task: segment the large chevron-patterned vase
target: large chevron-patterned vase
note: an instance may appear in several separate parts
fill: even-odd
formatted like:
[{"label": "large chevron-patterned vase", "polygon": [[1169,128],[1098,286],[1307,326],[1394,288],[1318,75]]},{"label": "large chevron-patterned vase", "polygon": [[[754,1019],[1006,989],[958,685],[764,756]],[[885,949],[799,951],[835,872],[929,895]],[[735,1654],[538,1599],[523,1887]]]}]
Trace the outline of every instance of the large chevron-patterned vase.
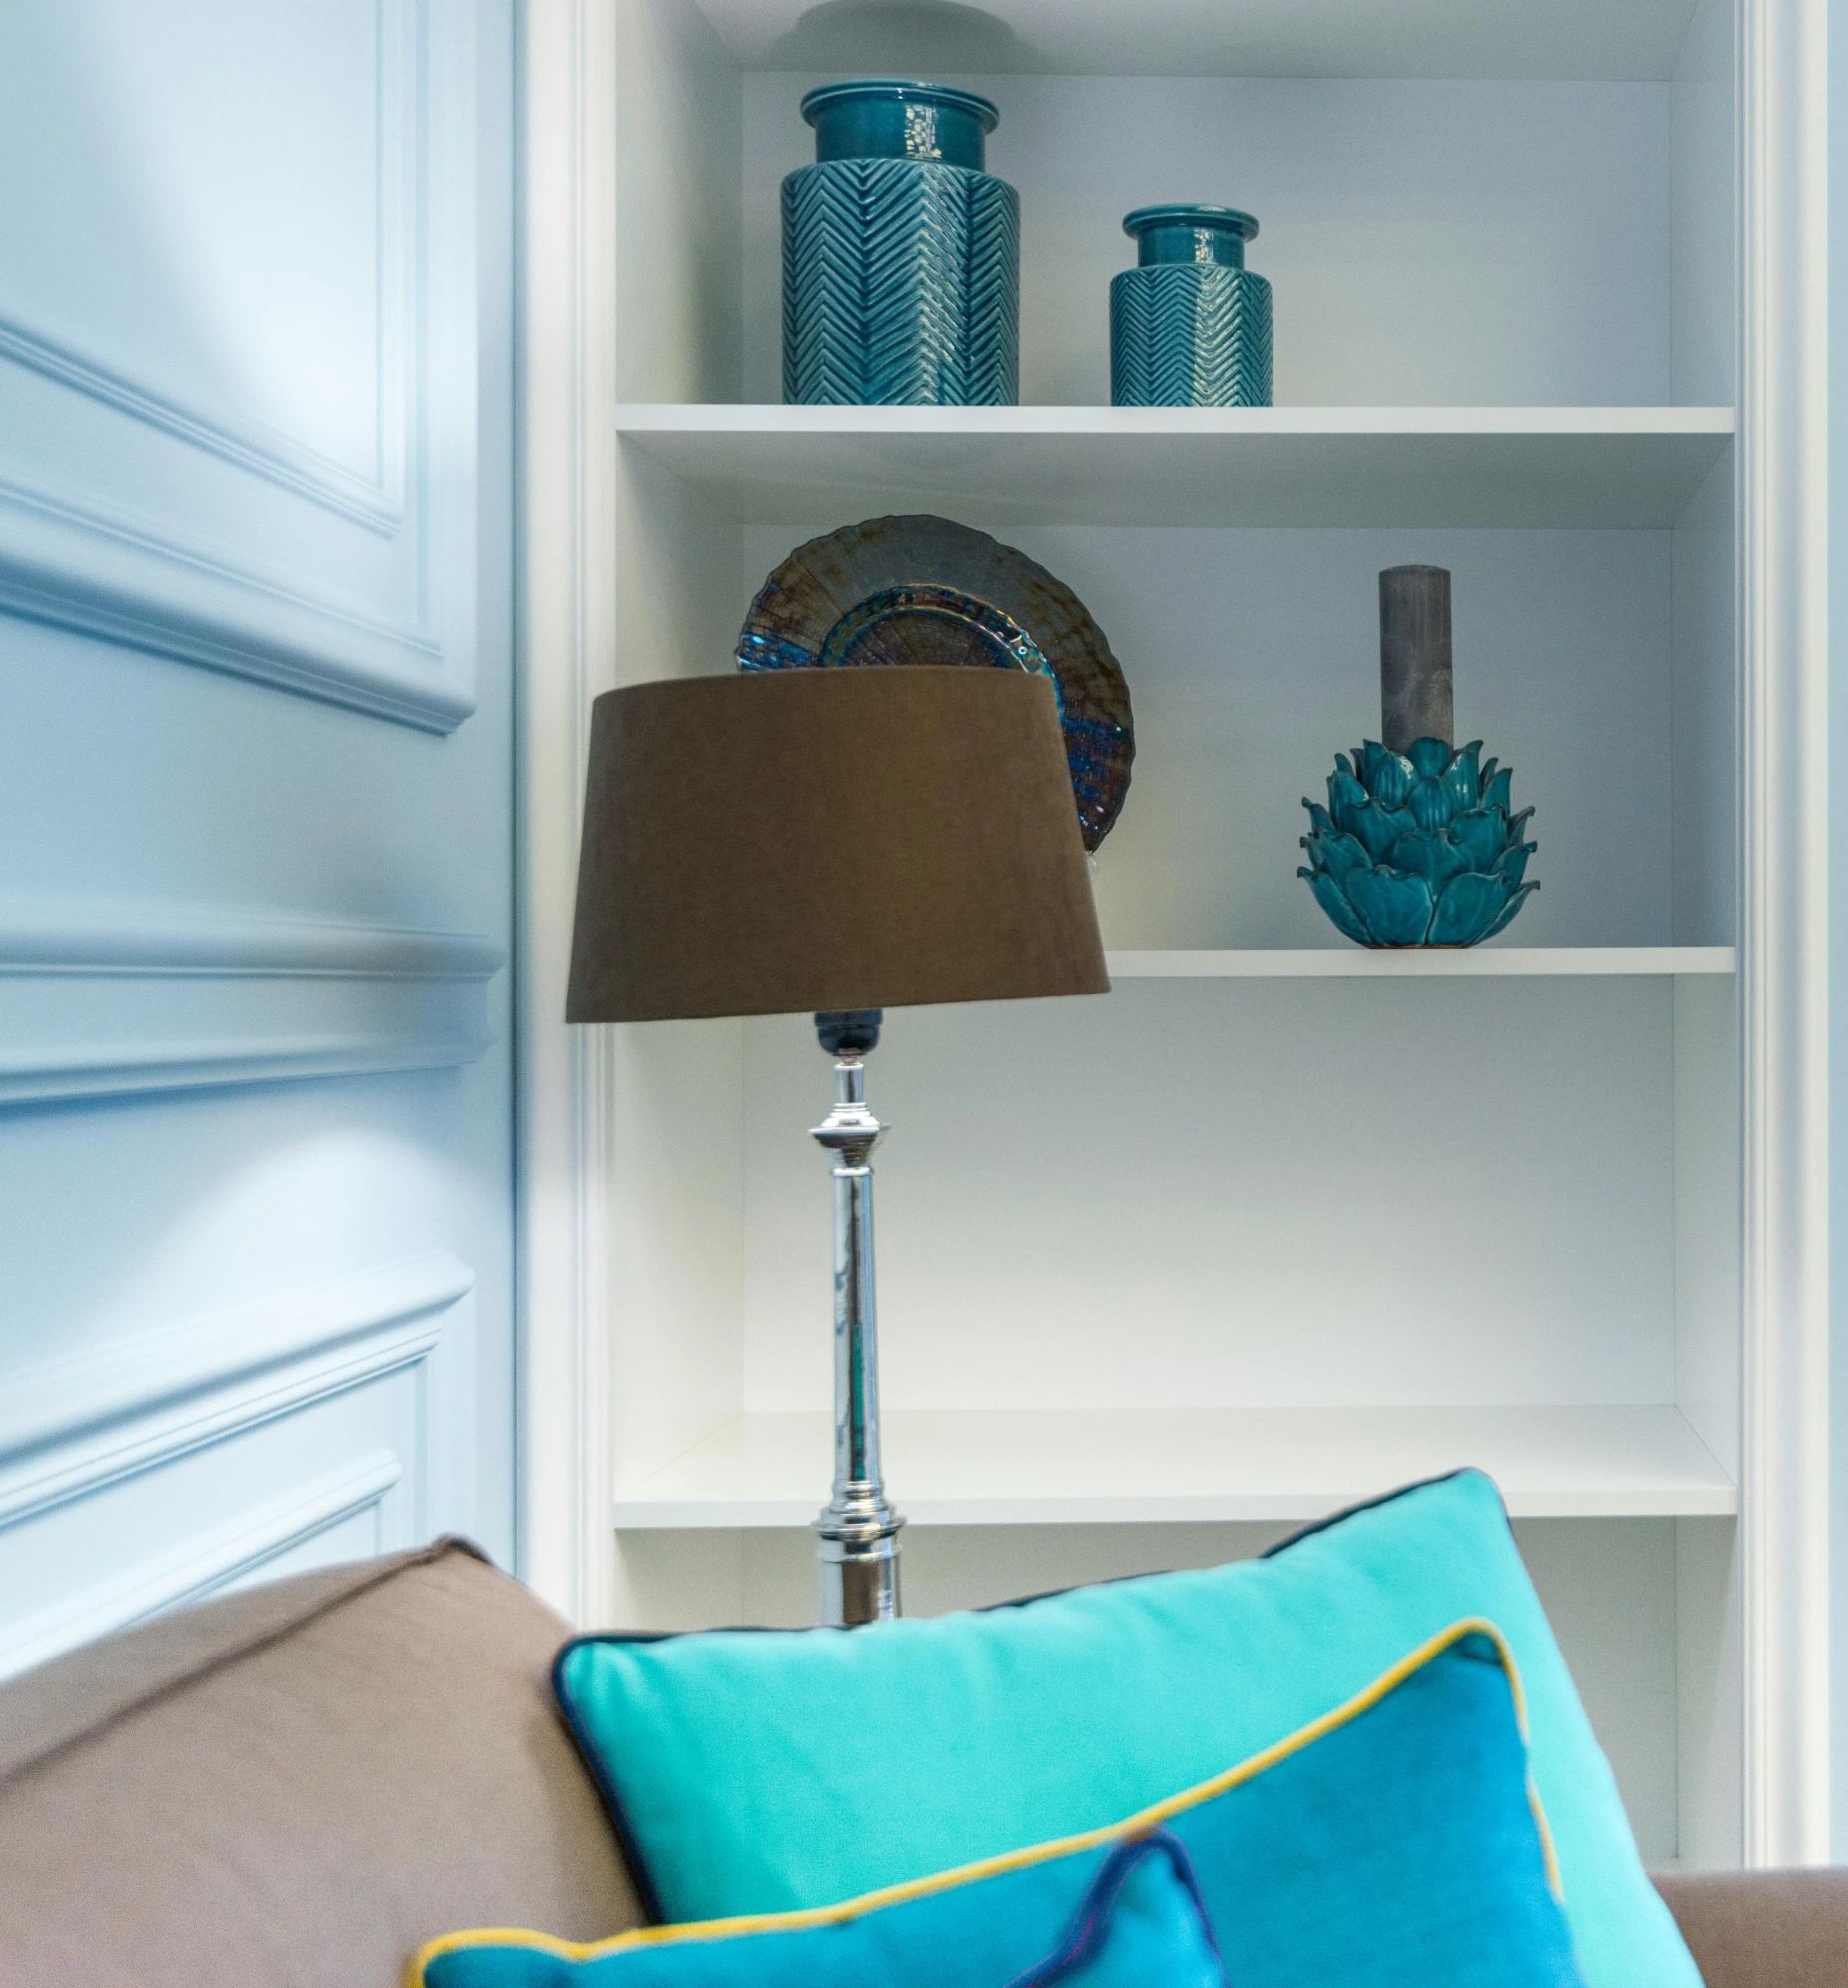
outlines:
[{"label": "large chevron-patterned vase", "polygon": [[1013,404],[1018,398],[1019,204],[1015,189],[985,171],[985,138],[999,116],[988,100],[943,86],[875,79],[827,86],[804,97],[801,114],[816,130],[817,162],[788,175],[782,187],[784,400],[794,404]]},{"label": "large chevron-patterned vase", "polygon": [[800,169],[783,182],[783,398],[792,403],[907,404],[1013,404],[1018,398],[1019,208],[1014,188],[993,176],[961,167],[904,159],[838,159]]},{"label": "large chevron-patterned vase", "polygon": [[1138,211],[1123,224],[1140,241],[1141,265],[1114,277],[1111,287],[1112,402],[1118,405],[1268,406],[1272,401],[1272,292],[1268,280],[1243,268],[1243,242],[1258,231],[1256,221],[1234,210],[1192,207]]}]

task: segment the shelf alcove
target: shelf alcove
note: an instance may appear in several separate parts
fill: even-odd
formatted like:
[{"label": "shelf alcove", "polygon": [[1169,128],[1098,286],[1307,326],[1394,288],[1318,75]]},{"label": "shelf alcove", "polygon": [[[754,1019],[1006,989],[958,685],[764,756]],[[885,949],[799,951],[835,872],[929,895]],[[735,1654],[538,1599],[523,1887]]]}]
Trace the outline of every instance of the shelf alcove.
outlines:
[{"label": "shelf alcove", "polygon": [[[893,1132],[880,1151],[881,1318],[892,1494],[907,1513],[907,1605],[935,1611],[1117,1573],[1247,1554],[1340,1504],[1467,1462],[1495,1471],[1651,1862],[1724,1865],[1813,1839],[1813,1803],[1745,1610],[1786,1536],[1752,1489],[1770,1404],[1752,1396],[1764,1169],[1763,731],[1752,619],[1764,522],[1733,357],[1743,284],[1731,196],[1754,43],[1725,0],[1594,10],[1541,0],[1503,21],[1438,0],[1230,10],[1187,0],[1073,8],[1055,54],[1038,0],[950,11],[927,70],[1000,104],[989,164],[1022,194],[1022,401],[1017,409],[782,408],[777,390],[777,182],[809,149],[796,100],[831,75],[919,70],[924,53],[879,42],[881,9],[731,0],[620,0],[612,16],[563,6],[554,189],[570,197],[530,307],[555,425],[558,610],[535,626],[528,782],[543,802],[530,851],[534,1093],[528,1303],[563,1320],[532,1378],[529,1442],[570,1429],[545,1511],[569,1516],[556,1591],[582,1614],[644,1627],[813,1619],[808,1519],[828,1484],[827,1190],[808,1139],[828,1072],[800,1016],[565,1035],[554,1024],[588,699],[608,683],[725,670],[751,594],[796,543],[881,511],[935,510],[1013,542],[1072,585],[1106,631],[1132,688],[1139,748],[1129,801],[1094,873],[1115,991],[1100,999],[893,1013],[868,1083]],[[1414,560],[1453,570],[1459,730],[1513,765],[1542,887],[1508,933],[1473,953],[1370,955],[1340,941],[1295,875],[1304,796],[1377,719],[1375,573]],[[1258,410],[1110,409],[1105,296],[1128,208],[1176,197],[1236,201],[1262,220],[1250,261],[1277,286],[1278,407]]]}]

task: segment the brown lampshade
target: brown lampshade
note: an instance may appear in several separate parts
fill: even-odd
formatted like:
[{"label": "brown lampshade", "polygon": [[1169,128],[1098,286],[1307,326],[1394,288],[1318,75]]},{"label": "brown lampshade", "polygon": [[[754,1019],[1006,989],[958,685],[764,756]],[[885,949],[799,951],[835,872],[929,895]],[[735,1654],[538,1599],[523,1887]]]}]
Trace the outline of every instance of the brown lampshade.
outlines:
[{"label": "brown lampshade", "polygon": [[567,1020],[588,1022],[832,1010],[1103,993],[1109,988],[1053,688],[1037,673],[969,668],[805,669],[659,682],[604,694],[594,706]]}]

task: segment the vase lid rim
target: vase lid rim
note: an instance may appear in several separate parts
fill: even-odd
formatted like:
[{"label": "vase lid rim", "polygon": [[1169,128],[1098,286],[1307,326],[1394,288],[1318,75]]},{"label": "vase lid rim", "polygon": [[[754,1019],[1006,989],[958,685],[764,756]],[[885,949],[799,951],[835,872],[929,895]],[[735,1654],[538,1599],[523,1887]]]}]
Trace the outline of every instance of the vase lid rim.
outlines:
[{"label": "vase lid rim", "polygon": [[992,101],[967,90],[911,79],[889,78],[865,78],[829,84],[807,92],[800,101],[800,113],[805,122],[814,125],[818,114],[832,104],[857,98],[881,98],[931,103],[963,111],[980,119],[984,132],[992,132],[999,123],[999,111]]},{"label": "vase lid rim", "polygon": [[1173,203],[1137,209],[1126,215],[1122,224],[1124,233],[1135,239],[1151,229],[1166,226],[1184,226],[1203,229],[1215,229],[1237,234],[1247,242],[1259,234],[1259,222],[1248,212],[1220,205],[1197,203]]}]

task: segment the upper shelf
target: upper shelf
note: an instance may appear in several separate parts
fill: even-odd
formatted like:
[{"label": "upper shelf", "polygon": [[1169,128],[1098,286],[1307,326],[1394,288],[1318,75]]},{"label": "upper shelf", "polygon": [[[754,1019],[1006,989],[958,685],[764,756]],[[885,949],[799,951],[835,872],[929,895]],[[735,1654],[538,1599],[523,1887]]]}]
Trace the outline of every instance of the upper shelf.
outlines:
[{"label": "upper shelf", "polygon": [[1354,947],[1259,950],[1114,950],[1106,956],[1111,979],[1206,978],[1369,978],[1511,976],[1623,976],[1728,975],[1735,973],[1736,953],[1732,947],[1649,947],[1540,948],[1483,946],[1468,948],[1365,949]]},{"label": "upper shelf", "polygon": [[1553,79],[1662,81],[1670,78],[1695,10],[1695,0],[1523,0],[1520,6],[1486,6],[1479,0],[1321,0],[1313,7],[1296,0],[985,0],[982,7],[814,6],[813,0],[698,0],[736,63],[758,70],[848,70],[860,74],[1006,74]]},{"label": "upper shelf", "polygon": [[946,508],[966,522],[1311,527],[1669,528],[1727,449],[1735,424],[1729,407],[1357,408],[878,407],[628,403],[616,409],[617,432],[732,515],[761,522],[829,522],[886,511]]}]

